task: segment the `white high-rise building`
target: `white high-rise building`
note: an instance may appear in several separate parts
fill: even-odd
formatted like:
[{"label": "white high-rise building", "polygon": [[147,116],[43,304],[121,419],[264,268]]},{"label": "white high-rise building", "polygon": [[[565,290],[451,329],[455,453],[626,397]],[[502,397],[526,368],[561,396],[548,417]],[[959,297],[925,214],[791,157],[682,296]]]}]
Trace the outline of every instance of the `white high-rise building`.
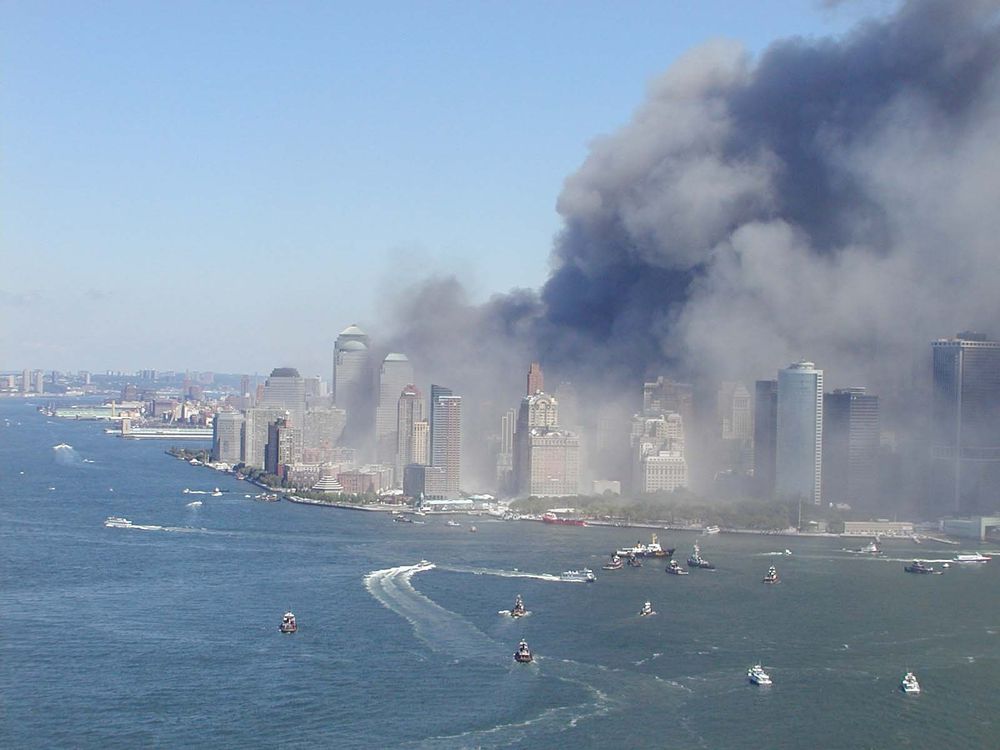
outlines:
[{"label": "white high-rise building", "polygon": [[377,463],[395,466],[398,437],[398,412],[400,396],[404,389],[414,381],[412,366],[405,354],[392,352],[387,354],[381,365],[379,375],[379,395],[375,418],[375,437],[376,459]]},{"label": "white high-rise building", "polygon": [[775,482],[777,495],[804,497],[819,505],[822,501],[823,371],[816,368],[812,362],[802,361],[778,372],[777,401],[776,471]]}]

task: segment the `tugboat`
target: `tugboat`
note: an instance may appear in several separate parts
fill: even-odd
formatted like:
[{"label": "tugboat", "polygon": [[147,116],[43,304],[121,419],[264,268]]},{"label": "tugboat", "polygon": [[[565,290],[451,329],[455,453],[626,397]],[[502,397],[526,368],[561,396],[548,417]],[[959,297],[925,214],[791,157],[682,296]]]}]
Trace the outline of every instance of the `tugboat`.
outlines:
[{"label": "tugboat", "polygon": [[525,640],[521,640],[516,651],[514,653],[513,657],[516,662],[521,663],[529,663],[533,661],[533,656]]},{"label": "tugboat", "polygon": [[760,664],[755,664],[748,669],[747,674],[748,681],[752,684],[760,686],[768,686],[772,684],[772,680]]},{"label": "tugboat", "polygon": [[519,618],[527,614],[526,609],[520,594],[518,594],[515,599],[515,603],[509,613],[512,618]]},{"label": "tugboat", "polygon": [[624,564],[620,556],[616,554],[613,554],[609,562],[602,567],[603,570],[619,570],[623,568]]},{"label": "tugboat", "polygon": [[935,572],[933,566],[926,565],[918,560],[914,560],[912,564],[908,565],[904,565],[904,571],[909,573],[922,574],[930,574]]},{"label": "tugboat", "polygon": [[290,634],[297,632],[297,626],[295,616],[291,611],[284,613],[279,629],[281,633]]},{"label": "tugboat", "polygon": [[652,608],[650,601],[646,601],[641,609],[638,613],[640,617],[644,617],[649,616],[657,614]]},{"label": "tugboat", "polygon": [[762,582],[766,584],[775,584],[779,583],[779,577],[776,570],[776,567],[772,565],[769,568],[765,576],[763,577]]},{"label": "tugboat", "polygon": [[700,547],[696,542],[693,546],[693,551],[691,555],[687,560],[688,567],[706,569],[715,569],[715,565],[700,556]]},{"label": "tugboat", "polygon": [[671,560],[669,564],[666,569],[667,574],[680,575],[688,575],[688,571],[687,571],[680,567],[676,560]]},{"label": "tugboat", "polygon": [[908,671],[901,680],[900,688],[903,692],[908,694],[913,693],[921,693],[921,688],[914,674]]},{"label": "tugboat", "polygon": [[638,568],[642,568],[642,562],[639,558],[634,555],[629,555],[627,559],[626,563],[628,567]]}]

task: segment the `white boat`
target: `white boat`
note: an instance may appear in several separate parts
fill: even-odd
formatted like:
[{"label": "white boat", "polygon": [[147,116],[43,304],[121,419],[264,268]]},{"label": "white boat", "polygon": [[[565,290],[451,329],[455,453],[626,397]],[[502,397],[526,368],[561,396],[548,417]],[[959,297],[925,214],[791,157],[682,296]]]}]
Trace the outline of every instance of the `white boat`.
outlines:
[{"label": "white boat", "polygon": [[587,582],[588,583],[596,581],[596,577],[592,570],[586,568],[581,570],[574,570],[564,571],[559,578],[564,581],[583,582]]},{"label": "white boat", "polygon": [[644,544],[640,541],[637,541],[635,546],[619,548],[615,554],[623,558],[636,557],[670,557],[673,553],[675,549],[670,549],[664,550],[658,541],[657,534],[652,534],[650,544]]},{"label": "white boat", "polygon": [[767,572],[762,580],[763,583],[768,584],[777,584],[780,580],[775,566],[771,565]]},{"label": "white boat", "polygon": [[990,561],[990,557],[982,555],[977,552],[973,554],[959,554],[954,558],[954,562],[959,563],[986,563]]},{"label": "white boat", "polygon": [[515,602],[511,610],[509,610],[509,616],[516,619],[526,615],[527,613],[523,600],[519,593],[516,597]]},{"label": "white boat", "polygon": [[297,625],[295,615],[290,611],[284,614],[278,630],[282,633],[289,634],[297,632]]},{"label": "white boat", "polygon": [[666,573],[674,575],[688,575],[688,571],[684,569],[678,564],[676,560],[671,560],[669,564],[666,569]]},{"label": "white boat", "polygon": [[105,527],[114,528],[132,528],[132,522],[123,517],[109,516],[104,523]]},{"label": "white boat", "polygon": [[900,685],[900,689],[905,693],[921,693],[921,688],[915,676],[912,672],[907,672],[902,679]]},{"label": "white boat", "polygon": [[53,446],[53,450],[71,450],[73,449],[71,445],[63,443],[61,443]]},{"label": "white boat", "polygon": [[211,494],[211,496],[216,497],[222,496],[222,491],[217,487],[216,487]]},{"label": "white boat", "polygon": [[450,519],[446,521],[446,526],[452,527],[456,527],[460,526],[460,523]]},{"label": "white boat", "polygon": [[864,546],[857,550],[858,552],[868,554],[879,554],[882,552],[878,546],[877,541],[873,541],[868,544]]},{"label": "white boat", "polygon": [[719,534],[721,530],[719,526],[715,525],[710,525],[703,528],[703,534],[710,535]]},{"label": "white boat", "polygon": [[654,615],[657,613],[652,609],[651,601],[646,601],[641,609],[638,614],[642,617]]},{"label": "white boat", "polygon": [[772,680],[760,664],[755,664],[748,669],[747,674],[748,681],[752,684],[762,686],[768,686],[772,684]]}]

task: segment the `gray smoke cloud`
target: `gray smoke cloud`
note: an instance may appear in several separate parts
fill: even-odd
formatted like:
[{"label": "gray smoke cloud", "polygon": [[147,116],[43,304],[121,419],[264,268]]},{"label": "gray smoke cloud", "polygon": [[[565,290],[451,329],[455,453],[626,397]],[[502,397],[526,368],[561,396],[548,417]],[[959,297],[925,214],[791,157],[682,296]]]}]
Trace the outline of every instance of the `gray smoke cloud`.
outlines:
[{"label": "gray smoke cloud", "polygon": [[413,292],[397,313],[396,330],[414,356],[464,378],[486,380],[504,392],[519,385],[526,363],[533,357],[570,379],[635,383],[644,375],[664,369],[685,377],[761,379],[796,358],[810,358],[826,369],[829,386],[864,384],[887,393],[928,367],[930,340],[975,326],[1000,336],[1000,209],[1000,27],[997,1],[918,0],[905,3],[893,15],[865,22],[841,39],[781,39],[756,59],[733,41],[712,41],[689,52],[649,86],[648,97],[623,129],[595,141],[584,164],[567,179],[557,205],[565,226],[555,243],[552,275],[539,292],[520,290],[471,306],[452,280],[432,280]]}]

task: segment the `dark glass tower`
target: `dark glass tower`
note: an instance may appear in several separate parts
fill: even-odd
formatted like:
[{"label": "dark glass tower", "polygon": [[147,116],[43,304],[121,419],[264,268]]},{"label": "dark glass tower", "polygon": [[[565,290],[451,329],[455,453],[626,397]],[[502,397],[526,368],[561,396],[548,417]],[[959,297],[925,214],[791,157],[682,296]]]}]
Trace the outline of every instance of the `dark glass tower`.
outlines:
[{"label": "dark glass tower", "polygon": [[774,494],[776,463],[777,408],[777,380],[756,380],[755,389],[753,437],[754,443],[754,482],[758,495],[762,497],[770,497]]},{"label": "dark glass tower", "polygon": [[936,507],[943,512],[969,514],[993,510],[1000,501],[1000,343],[986,340],[985,335],[965,332],[952,339],[933,341],[933,394],[931,435]]},{"label": "dark glass tower", "polygon": [[839,389],[824,395],[823,479],[825,499],[830,502],[845,502],[864,508],[870,508],[874,503],[878,480],[878,456],[880,436],[879,396],[867,394],[864,388]]}]

